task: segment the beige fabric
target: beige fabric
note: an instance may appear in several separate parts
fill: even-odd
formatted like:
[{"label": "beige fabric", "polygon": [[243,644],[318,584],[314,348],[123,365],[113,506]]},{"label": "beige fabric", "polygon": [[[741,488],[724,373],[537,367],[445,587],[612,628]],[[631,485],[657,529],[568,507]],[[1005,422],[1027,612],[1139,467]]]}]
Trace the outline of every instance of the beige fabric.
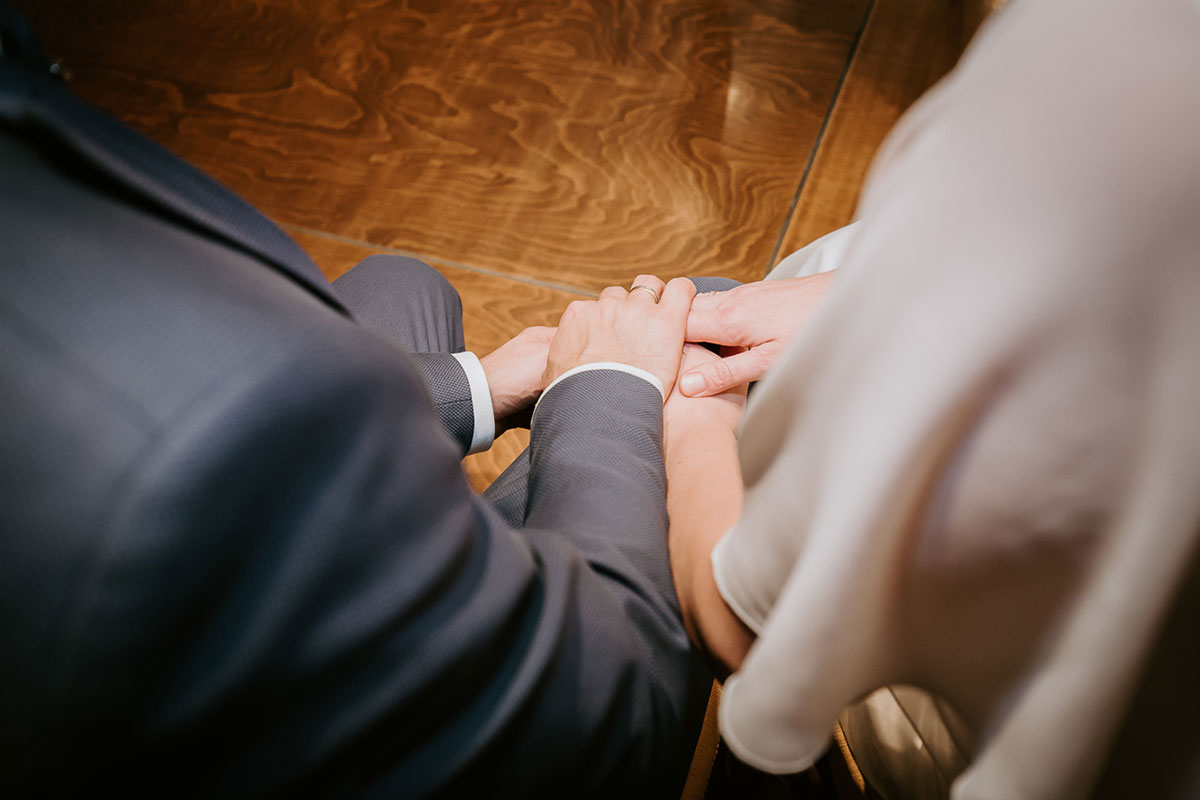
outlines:
[{"label": "beige fabric", "polygon": [[[855,764],[875,791],[886,800],[937,800],[948,796],[952,782],[967,766],[974,747],[974,737],[951,706],[939,698],[912,686],[886,686],[847,706],[838,717],[843,742]],[[810,276],[835,269],[845,262],[863,228],[862,222],[855,222],[824,236],[782,260],[765,280],[771,280]]]},{"label": "beige fabric", "polygon": [[[1200,609],[1178,607],[1177,590],[1196,568],[1200,505],[1200,5],[1195,0],[1021,0],[990,21],[955,72],[909,112],[885,145],[859,211],[863,220],[828,301],[752,398],[740,440],[746,495],[743,516],[714,552],[714,572],[724,597],[760,638],[725,689],[720,711],[721,732],[737,756],[762,769],[786,773],[805,768],[824,750],[836,716],[848,704],[880,686],[909,684],[933,691],[957,708],[979,743],[978,758],[954,785],[955,798],[1071,798],[1091,793],[1133,697],[1147,697],[1141,670],[1168,612],[1200,619]],[[1195,680],[1149,689],[1195,703]],[[1193,721],[1185,732],[1193,760],[1199,738]]]}]

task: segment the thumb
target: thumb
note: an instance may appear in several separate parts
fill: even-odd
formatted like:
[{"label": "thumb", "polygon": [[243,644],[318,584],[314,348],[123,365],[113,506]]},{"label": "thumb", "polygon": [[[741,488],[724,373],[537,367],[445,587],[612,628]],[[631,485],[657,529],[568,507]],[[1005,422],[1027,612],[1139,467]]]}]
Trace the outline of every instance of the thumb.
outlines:
[{"label": "thumb", "polygon": [[686,396],[699,397],[712,396],[761,378],[772,360],[761,346],[721,359],[707,362],[684,373],[679,380],[680,392]]}]

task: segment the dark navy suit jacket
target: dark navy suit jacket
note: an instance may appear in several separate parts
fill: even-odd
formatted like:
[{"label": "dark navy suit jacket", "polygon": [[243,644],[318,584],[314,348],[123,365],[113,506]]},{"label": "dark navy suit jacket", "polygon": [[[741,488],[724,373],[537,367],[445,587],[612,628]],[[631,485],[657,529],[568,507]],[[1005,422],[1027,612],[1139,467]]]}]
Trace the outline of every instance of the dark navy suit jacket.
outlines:
[{"label": "dark navy suit jacket", "polygon": [[307,256],[265,218],[205,176],[70,96],[9,34],[0,70],[0,637],[0,796],[86,795],[606,796],[668,796],[680,790],[709,683],[682,628],[667,561],[660,397],[646,382],[610,370],[574,376],[547,395],[534,418],[522,518],[516,527],[468,487],[460,466],[461,446],[442,426],[414,360],[347,315]]}]

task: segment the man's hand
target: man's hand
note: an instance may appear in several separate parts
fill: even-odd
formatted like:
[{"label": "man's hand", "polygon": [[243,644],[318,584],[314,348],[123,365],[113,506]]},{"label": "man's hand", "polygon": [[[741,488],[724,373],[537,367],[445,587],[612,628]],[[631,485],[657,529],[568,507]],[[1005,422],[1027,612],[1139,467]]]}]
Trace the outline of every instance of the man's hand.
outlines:
[{"label": "man's hand", "polygon": [[631,285],[649,287],[661,295],[657,305],[648,291],[628,291],[619,287],[610,287],[604,290],[597,301],[575,301],[567,307],[550,348],[543,382],[546,386],[569,369],[589,363],[611,361],[643,369],[659,378],[667,395],[671,392],[678,372],[688,311],[696,286],[689,280],[677,277],[664,286],[660,279],[648,275],[639,275]]},{"label": "man's hand", "polygon": [[712,360],[688,370],[680,378],[680,390],[687,396],[708,397],[761,378],[819,304],[829,287],[834,273],[828,272],[808,277],[745,284],[724,292],[701,295],[695,298],[688,318],[686,338],[688,342],[706,342],[740,349],[724,358]]},{"label": "man's hand", "polygon": [[530,409],[545,385],[542,381],[547,362],[547,356],[557,328],[539,326],[526,328],[480,361],[488,381],[498,435],[509,428],[521,426],[520,413]]}]

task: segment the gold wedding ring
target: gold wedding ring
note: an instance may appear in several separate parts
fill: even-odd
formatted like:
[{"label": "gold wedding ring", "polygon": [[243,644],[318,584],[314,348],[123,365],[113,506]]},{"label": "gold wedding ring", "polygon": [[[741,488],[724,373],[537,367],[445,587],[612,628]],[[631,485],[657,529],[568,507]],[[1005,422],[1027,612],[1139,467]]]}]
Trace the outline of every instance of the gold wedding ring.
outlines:
[{"label": "gold wedding ring", "polygon": [[657,304],[660,299],[660,295],[656,290],[649,286],[640,284],[634,286],[630,289],[630,293],[640,290],[648,293],[652,296],[655,303]]}]

